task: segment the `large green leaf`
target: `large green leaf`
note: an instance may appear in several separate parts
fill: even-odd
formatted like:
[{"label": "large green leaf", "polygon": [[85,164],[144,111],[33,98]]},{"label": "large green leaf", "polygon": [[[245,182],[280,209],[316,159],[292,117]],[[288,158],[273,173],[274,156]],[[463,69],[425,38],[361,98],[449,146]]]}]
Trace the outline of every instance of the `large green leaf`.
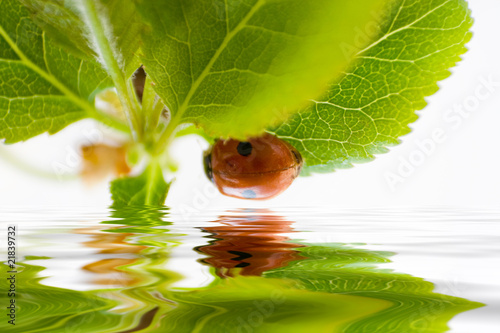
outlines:
[{"label": "large green leaf", "polygon": [[96,89],[111,85],[106,74],[97,63],[91,60],[81,60],[69,54],[64,50],[54,45],[38,27],[31,21],[28,11],[17,1],[0,0],[0,138],[9,143],[25,140],[44,132],[55,133],[74,121],[94,114],[93,100]]},{"label": "large green leaf", "polygon": [[[88,27],[81,15],[81,0],[20,0],[29,9],[33,20],[52,38],[66,49],[81,57],[93,58],[99,56],[99,52],[96,52],[93,40],[89,39]],[[137,53],[140,44],[139,35],[142,25],[132,0],[89,0],[95,2],[99,10],[99,17],[106,26],[108,39],[112,40],[115,53],[118,58],[121,69],[128,78],[139,65]]]},{"label": "large green leaf", "polygon": [[165,182],[161,168],[156,162],[151,162],[141,175],[134,177],[127,177],[114,180],[111,184],[111,191],[113,203],[113,207],[118,208],[128,206],[160,206],[164,204],[169,187],[169,184]]},{"label": "large green leaf", "polygon": [[374,159],[373,154],[386,152],[388,147],[399,143],[399,137],[410,132],[408,124],[416,120],[415,110],[420,110],[426,105],[425,98],[438,90],[437,82],[449,76],[449,68],[455,65],[466,50],[465,45],[471,36],[469,30],[473,22],[465,0],[398,0],[393,2],[389,9],[380,34],[369,46],[357,53],[355,62],[347,72],[332,86],[326,94],[277,128],[272,131],[293,145],[301,152],[305,161],[304,174],[312,172],[328,172],[341,168],[351,167],[353,163],[365,162]]},{"label": "large green leaf", "polygon": [[174,115],[175,122],[192,122],[205,128],[208,133],[214,136],[239,138],[260,133],[267,127],[280,122],[311,98],[316,97],[325,91],[327,82],[333,79],[349,60],[342,47],[343,43],[353,43],[357,28],[362,28],[371,19],[371,13],[383,1],[365,0],[348,1],[338,0],[323,0],[307,1],[285,0],[162,0],[153,1],[137,0],[138,8],[151,28],[143,37],[143,62],[155,85],[156,91]]}]

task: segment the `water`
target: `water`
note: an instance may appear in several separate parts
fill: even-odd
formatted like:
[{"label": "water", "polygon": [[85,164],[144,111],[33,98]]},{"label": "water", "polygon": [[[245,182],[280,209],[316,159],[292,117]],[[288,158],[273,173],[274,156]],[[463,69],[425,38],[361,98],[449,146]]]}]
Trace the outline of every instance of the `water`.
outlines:
[{"label": "water", "polygon": [[[500,212],[432,209],[370,210],[332,210],[312,208],[211,210],[200,214],[183,214],[167,208],[129,209],[89,212],[82,209],[30,210],[3,210],[1,215],[2,261],[7,258],[7,225],[16,225],[16,326],[8,324],[9,316],[1,315],[0,332],[279,332],[500,332]],[[4,313],[9,302],[6,265],[1,266],[0,299]]]}]

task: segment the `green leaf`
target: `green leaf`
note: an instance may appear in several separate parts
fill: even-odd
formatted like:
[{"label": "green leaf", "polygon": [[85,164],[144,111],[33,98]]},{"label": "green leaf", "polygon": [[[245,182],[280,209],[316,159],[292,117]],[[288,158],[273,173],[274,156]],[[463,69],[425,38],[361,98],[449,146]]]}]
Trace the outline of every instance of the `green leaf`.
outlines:
[{"label": "green leaf", "polygon": [[[33,20],[54,40],[69,51],[80,57],[92,58],[99,57],[92,40],[89,40],[88,28],[81,16],[81,6],[80,1],[50,0],[20,0],[29,9]],[[139,40],[141,28],[143,27],[132,0],[93,0],[98,6],[100,19],[106,23],[109,38],[113,41],[116,53],[120,58],[120,68],[129,78],[140,65],[137,53],[140,44]]]},{"label": "green leaf", "polygon": [[414,111],[422,109],[426,105],[425,98],[438,90],[437,82],[449,76],[449,68],[454,66],[466,50],[465,45],[471,37],[469,30],[473,22],[465,0],[435,0],[431,1],[413,0],[396,0],[388,9],[380,35],[372,43],[357,54],[355,63],[351,67],[329,90],[325,95],[272,131],[278,136],[295,146],[301,153],[305,161],[303,174],[314,172],[330,172],[336,169],[352,167],[352,163],[368,162],[374,158],[373,154],[386,153],[388,146],[393,146],[399,143],[399,137],[410,132],[409,124],[417,119]]},{"label": "green leaf", "polygon": [[111,190],[113,203],[113,207],[116,208],[128,206],[160,206],[164,204],[169,187],[170,184],[165,182],[161,168],[156,162],[152,161],[141,175],[134,177],[127,177],[114,180],[111,184]]},{"label": "green leaf", "polygon": [[349,61],[343,51],[342,44],[353,40],[357,27],[363,27],[370,19],[372,10],[379,8],[380,0],[359,0],[355,1],[329,0],[302,1],[288,0],[162,0],[154,1],[136,0],[138,9],[151,28],[143,37],[143,61],[146,70],[155,84],[155,90],[174,115],[173,125],[184,122],[191,122],[201,126],[212,136],[242,138],[260,133],[268,126],[281,122],[311,98],[316,97],[325,91],[327,83],[337,76]]},{"label": "green leaf", "polygon": [[69,54],[64,50],[54,45],[40,29],[30,20],[28,11],[16,1],[0,0],[0,87],[0,139],[4,139],[8,143],[21,141],[45,132],[52,134],[60,130],[69,124],[84,117],[97,117],[97,112],[92,104],[96,90],[110,85],[107,75],[96,62],[88,60],[81,60]]}]

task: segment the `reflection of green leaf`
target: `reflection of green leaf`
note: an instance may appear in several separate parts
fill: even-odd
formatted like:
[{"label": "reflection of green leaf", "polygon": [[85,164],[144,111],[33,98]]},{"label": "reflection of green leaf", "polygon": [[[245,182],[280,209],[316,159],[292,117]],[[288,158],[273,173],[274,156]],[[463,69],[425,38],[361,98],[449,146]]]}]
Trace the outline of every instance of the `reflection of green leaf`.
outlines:
[{"label": "reflection of green leaf", "polygon": [[366,0],[349,1],[333,0],[300,1],[290,0],[161,0],[153,1],[137,0],[137,7],[151,27],[150,31],[144,35],[143,60],[147,72],[155,83],[155,90],[174,114],[175,124],[182,122],[191,122],[201,125],[210,135],[240,137],[261,133],[267,126],[281,122],[308,99],[316,97],[324,91],[327,83],[347,64],[348,60],[340,46],[343,42],[352,42],[356,32],[355,28],[363,26],[371,19],[371,11],[377,8],[382,1]]},{"label": "reflection of green leaf", "polygon": [[[20,0],[31,12],[32,18],[49,36],[71,52],[80,57],[92,58],[98,56],[94,49],[93,41],[89,40],[87,28],[79,12],[79,5],[71,1],[53,0]],[[134,3],[130,0],[98,0],[99,8],[99,13],[103,22],[107,22],[109,29],[108,33],[113,42],[121,62],[122,70],[128,78],[139,65],[136,53],[139,46],[139,33],[143,26],[137,15]]]},{"label": "reflection of green leaf", "polygon": [[155,162],[151,162],[143,173],[136,177],[127,177],[114,180],[111,184],[111,190],[113,202],[113,207],[134,206],[160,206],[164,204],[169,187],[169,183],[166,183],[164,179],[161,167]]},{"label": "reflection of green leaf", "polygon": [[[268,271],[260,278],[238,277],[232,280],[216,280],[211,286],[188,293],[170,293],[170,298],[180,304],[176,309],[166,314],[166,319],[161,322],[167,332],[184,332],[198,331],[217,332],[226,331],[233,327],[239,327],[245,332],[245,325],[257,332],[303,332],[307,331],[328,332],[444,332],[448,330],[447,322],[458,313],[481,306],[481,304],[455,297],[433,293],[434,285],[420,278],[379,269],[374,265],[390,261],[388,252],[376,252],[350,248],[340,244],[303,244],[308,246],[295,249],[308,259],[296,261],[283,268]],[[352,296],[345,298],[327,298],[327,294],[334,296]],[[277,293],[284,302],[273,302]]]},{"label": "reflection of green leaf", "polygon": [[[137,205],[139,206],[119,206],[112,210],[111,216],[115,220],[105,221],[102,222],[106,224],[111,224],[124,225],[127,227],[144,227],[148,229],[138,229],[136,232],[140,234],[146,233],[150,233],[150,228],[172,224],[172,222],[166,222],[164,219],[168,213],[168,208],[164,206],[152,206],[152,207]],[[123,231],[123,228],[119,229]]]},{"label": "reflection of green leaf", "polygon": [[55,133],[71,123],[84,117],[96,116],[96,112],[93,106],[93,99],[96,89],[111,85],[106,74],[97,63],[91,60],[81,60],[69,54],[62,49],[54,45],[38,27],[29,19],[29,15],[26,9],[16,1],[0,1],[0,82],[0,139],[5,138],[6,142],[10,143],[28,139],[44,132]]},{"label": "reflection of green leaf", "polygon": [[[217,279],[207,287],[182,290],[171,290],[170,283],[179,277],[174,273],[165,269],[168,248],[152,244],[149,248],[143,251],[141,260],[120,269],[122,273],[141,278],[140,284],[107,291],[77,291],[41,285],[37,274],[41,271],[40,267],[23,264],[24,270],[18,275],[19,289],[19,329],[24,332],[49,332],[54,333],[83,330],[90,333],[133,331],[182,333],[186,332],[220,332],[247,331],[281,333],[314,331],[319,332],[443,332],[447,330],[446,323],[456,314],[481,305],[464,299],[433,293],[433,284],[422,279],[375,268],[376,264],[387,262],[389,253],[354,249],[338,244],[309,245],[298,249],[307,259],[297,261],[284,268],[269,271],[262,277],[239,277],[228,279]],[[1,293],[0,301],[6,304],[7,294]],[[1,279],[0,288],[5,291],[6,279]],[[6,321],[1,321],[0,330],[7,328]],[[7,266],[1,265],[0,272],[3,276]],[[149,233],[135,238],[150,237]],[[124,306],[128,307],[126,311],[117,310]]]},{"label": "reflection of green leaf", "polygon": [[329,172],[335,169],[350,167],[352,163],[366,162],[374,158],[372,154],[385,153],[388,147],[399,143],[398,138],[410,131],[408,124],[416,120],[415,110],[421,110],[426,104],[424,98],[436,92],[438,88],[436,82],[449,76],[449,68],[454,66],[466,50],[464,46],[471,36],[468,31],[472,24],[466,2],[462,0],[445,0],[431,1],[409,0],[398,0],[393,3],[379,37],[370,45],[356,55],[356,61],[337,83],[331,86],[328,92],[311,105],[274,130],[278,136],[288,141],[300,151],[305,160],[304,175],[313,172]]},{"label": "reflection of green leaf", "polygon": [[308,259],[292,263],[286,267],[265,272],[265,277],[276,278],[285,278],[299,281],[306,290],[361,296],[389,301],[392,305],[373,316],[352,322],[346,327],[345,332],[443,332],[448,331],[447,322],[460,312],[479,307],[481,304],[473,302],[460,298],[434,293],[434,285],[420,278],[375,268],[375,264],[387,262],[389,253],[352,249],[339,244],[326,244],[322,245],[312,244],[310,246],[296,249]]},{"label": "reflection of green leaf", "polygon": [[313,332],[342,332],[342,327],[347,324],[377,313],[391,306],[391,302],[354,295],[331,294],[322,292],[313,292],[303,289],[298,285],[277,279],[265,279],[257,277],[239,277],[234,279],[221,281],[217,286],[198,291],[186,293],[172,293],[172,300],[178,302],[179,306],[167,314],[160,324],[163,332],[230,332],[239,327],[242,332],[249,330],[257,332],[288,332],[292,333]]},{"label": "reflection of green leaf", "polygon": [[113,225],[117,225],[120,227],[103,230],[112,233],[134,233],[142,235],[132,244],[137,245],[142,245],[153,246],[159,248],[175,246],[181,243],[178,238],[185,235],[173,233],[167,228],[173,224],[165,219],[168,212],[168,208],[164,206],[142,206],[119,206],[112,210],[112,214],[113,220],[103,221],[102,224]]},{"label": "reflection of green leaf", "polygon": [[[22,271],[16,274],[16,301],[17,309],[15,326],[9,325],[4,317],[0,322],[0,331],[5,332],[81,332],[81,328],[90,323],[90,328],[87,332],[112,332],[109,328],[118,326],[123,318],[119,315],[108,311],[119,303],[102,297],[95,292],[84,292],[46,286],[40,283],[41,279],[38,275],[43,267],[23,264]],[[8,304],[7,293],[1,292],[0,297],[2,304]],[[0,282],[0,287],[2,291],[8,290],[5,277]],[[0,271],[3,278],[7,275],[5,265],[1,265]]]}]

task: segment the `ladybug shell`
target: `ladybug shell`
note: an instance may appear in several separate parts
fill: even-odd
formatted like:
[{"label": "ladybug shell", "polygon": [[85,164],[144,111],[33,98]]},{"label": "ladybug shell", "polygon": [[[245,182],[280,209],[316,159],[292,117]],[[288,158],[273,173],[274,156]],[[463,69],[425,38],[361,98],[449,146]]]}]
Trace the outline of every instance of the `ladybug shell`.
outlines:
[{"label": "ladybug shell", "polygon": [[208,176],[214,183],[222,194],[233,197],[245,199],[266,199],[276,196],[288,188],[301,171],[302,159],[299,152],[289,144],[270,134],[267,133],[260,137],[252,138],[245,142],[232,139],[217,141],[210,152],[205,157],[205,169]]}]

